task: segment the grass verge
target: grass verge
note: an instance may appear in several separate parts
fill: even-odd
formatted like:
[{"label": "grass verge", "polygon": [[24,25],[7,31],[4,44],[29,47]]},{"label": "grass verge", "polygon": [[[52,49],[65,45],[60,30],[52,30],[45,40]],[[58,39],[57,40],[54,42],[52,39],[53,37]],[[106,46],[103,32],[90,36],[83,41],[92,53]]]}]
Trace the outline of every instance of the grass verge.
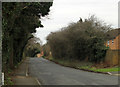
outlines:
[{"label": "grass verge", "polygon": [[120,71],[120,67],[117,66],[113,67],[102,68],[98,68],[93,65],[96,65],[90,62],[83,61],[73,60],[69,61],[71,60],[56,59],[51,57],[52,58],[46,58],[49,59],[49,60],[61,65],[74,68],[79,69],[90,71],[97,72],[101,72],[105,73],[110,72],[115,72]]}]

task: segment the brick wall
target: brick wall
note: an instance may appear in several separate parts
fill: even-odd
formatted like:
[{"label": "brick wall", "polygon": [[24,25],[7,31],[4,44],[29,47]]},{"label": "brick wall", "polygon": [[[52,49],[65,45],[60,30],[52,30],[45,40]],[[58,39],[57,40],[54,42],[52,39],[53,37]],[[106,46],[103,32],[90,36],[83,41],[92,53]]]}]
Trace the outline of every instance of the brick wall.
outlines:
[{"label": "brick wall", "polygon": [[120,35],[118,35],[115,39],[109,40],[109,44],[107,40],[106,45],[106,46],[110,48],[112,50],[120,50]]},{"label": "brick wall", "polygon": [[107,52],[106,55],[105,60],[106,64],[111,65],[116,65],[120,64],[118,63],[120,60],[120,35],[118,35],[115,39],[109,40],[109,45],[107,41],[106,43],[106,46],[110,48]]},{"label": "brick wall", "polygon": [[44,55],[43,50],[42,52],[37,54],[38,59],[39,58],[43,56]]}]

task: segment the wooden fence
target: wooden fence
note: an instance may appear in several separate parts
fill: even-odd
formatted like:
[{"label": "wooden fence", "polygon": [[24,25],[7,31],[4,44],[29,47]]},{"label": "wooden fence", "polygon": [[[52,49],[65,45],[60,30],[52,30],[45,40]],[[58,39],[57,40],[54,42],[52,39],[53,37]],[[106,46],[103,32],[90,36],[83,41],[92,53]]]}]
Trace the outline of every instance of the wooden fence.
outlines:
[{"label": "wooden fence", "polygon": [[111,66],[118,65],[120,60],[120,50],[108,50],[106,54],[105,61],[105,63]]}]

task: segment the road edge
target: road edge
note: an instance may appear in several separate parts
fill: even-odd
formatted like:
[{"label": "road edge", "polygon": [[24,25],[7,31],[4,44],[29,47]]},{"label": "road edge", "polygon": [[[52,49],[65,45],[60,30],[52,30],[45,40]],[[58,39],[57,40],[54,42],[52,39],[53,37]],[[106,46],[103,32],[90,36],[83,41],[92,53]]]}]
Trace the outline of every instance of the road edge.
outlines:
[{"label": "road edge", "polygon": [[55,63],[65,67],[73,68],[79,70],[90,72],[96,73],[109,75],[116,76],[120,76],[119,72],[118,74],[113,74],[109,72],[101,72],[95,71],[84,69],[82,69],[75,67],[68,66],[64,65],[52,60],[50,60],[47,58],[48,59],[44,58],[45,59]]}]

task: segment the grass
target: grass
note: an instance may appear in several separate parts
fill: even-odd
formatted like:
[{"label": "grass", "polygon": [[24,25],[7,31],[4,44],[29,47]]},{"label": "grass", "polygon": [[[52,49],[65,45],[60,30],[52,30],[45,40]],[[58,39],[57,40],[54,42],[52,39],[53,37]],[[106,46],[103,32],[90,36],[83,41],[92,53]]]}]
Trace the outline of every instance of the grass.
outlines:
[{"label": "grass", "polygon": [[120,67],[111,67],[113,68],[109,68],[97,69],[91,68],[91,70],[99,72],[113,72],[120,71]]},{"label": "grass", "polygon": [[60,64],[66,66],[75,68],[80,69],[88,70],[96,72],[115,72],[120,71],[120,67],[116,66],[118,67],[114,67],[102,68],[97,68],[93,66],[94,64],[89,62],[83,61],[73,60],[69,61],[71,60],[57,59],[51,57],[51,58],[48,59],[52,61],[53,61],[58,64]]},{"label": "grass", "polygon": [[11,79],[12,78],[8,77],[5,79],[5,85],[14,85],[14,84]]},{"label": "grass", "polygon": [[13,83],[10,75],[12,72],[11,68],[10,70],[9,68],[7,73],[5,73],[5,78],[4,82],[5,80],[4,84],[7,85],[13,85],[15,83]]}]

